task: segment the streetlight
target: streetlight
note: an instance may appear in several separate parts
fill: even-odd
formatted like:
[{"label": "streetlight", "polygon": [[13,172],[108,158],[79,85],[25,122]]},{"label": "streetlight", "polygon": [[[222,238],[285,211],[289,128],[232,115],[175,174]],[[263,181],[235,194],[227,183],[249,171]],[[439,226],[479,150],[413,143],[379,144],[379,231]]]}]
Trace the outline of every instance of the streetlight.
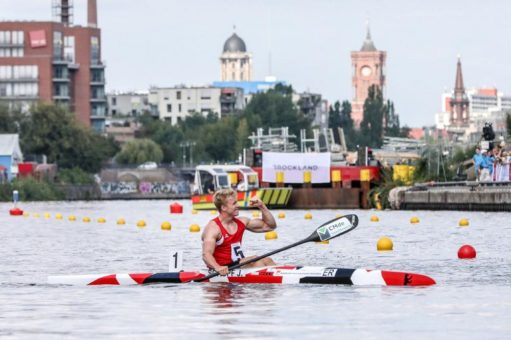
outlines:
[{"label": "streetlight", "polygon": [[186,151],[187,147],[189,149],[190,157],[190,166],[192,166],[193,162],[193,158],[192,147],[196,145],[196,143],[192,141],[184,141],[179,144],[182,149],[183,165],[184,168],[186,165]]}]

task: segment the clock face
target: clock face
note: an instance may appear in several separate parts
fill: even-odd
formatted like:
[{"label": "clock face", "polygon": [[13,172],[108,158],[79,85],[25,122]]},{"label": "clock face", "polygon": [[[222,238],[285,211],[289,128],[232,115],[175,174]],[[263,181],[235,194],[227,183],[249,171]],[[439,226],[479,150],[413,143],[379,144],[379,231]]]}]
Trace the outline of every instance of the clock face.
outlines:
[{"label": "clock face", "polygon": [[361,72],[362,76],[366,76],[366,77],[371,75],[372,73],[372,69],[370,67],[366,66],[365,66],[361,68]]}]

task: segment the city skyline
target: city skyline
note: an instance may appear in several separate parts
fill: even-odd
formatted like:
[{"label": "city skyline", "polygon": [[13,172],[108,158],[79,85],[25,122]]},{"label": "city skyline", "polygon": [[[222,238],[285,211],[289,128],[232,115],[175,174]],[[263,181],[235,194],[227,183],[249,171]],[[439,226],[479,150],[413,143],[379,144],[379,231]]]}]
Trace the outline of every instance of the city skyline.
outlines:
[{"label": "city skyline", "polygon": [[[507,94],[511,93],[511,70],[505,63],[511,56],[511,47],[503,45],[511,30],[506,17],[511,5],[504,2],[488,1],[483,8],[477,1],[428,2],[427,6],[417,1],[367,1],[363,2],[305,1],[262,1],[257,4],[243,1],[222,1],[218,2],[196,1],[183,2],[154,0],[144,5],[143,9],[152,15],[141,12],[139,3],[116,0],[98,0],[98,19],[102,34],[103,60],[107,63],[106,73],[107,89],[121,91],[146,89],[150,86],[172,86],[178,84],[207,84],[220,79],[219,59],[225,40],[231,36],[235,24],[237,34],[246,42],[248,52],[253,54],[254,80],[261,80],[268,75],[270,54],[272,75],[292,85],[298,92],[309,91],[322,94],[330,103],[352,99],[350,52],[359,50],[365,38],[367,17],[370,19],[371,34],[377,49],[387,52],[387,97],[394,102],[402,124],[416,127],[434,124],[434,115],[441,110],[441,96],[445,89],[454,89],[457,55],[461,55],[466,88],[493,86]],[[13,0],[0,0],[0,20],[51,20],[51,0],[26,0],[21,4]],[[74,24],[86,25],[86,0],[74,0]]]}]

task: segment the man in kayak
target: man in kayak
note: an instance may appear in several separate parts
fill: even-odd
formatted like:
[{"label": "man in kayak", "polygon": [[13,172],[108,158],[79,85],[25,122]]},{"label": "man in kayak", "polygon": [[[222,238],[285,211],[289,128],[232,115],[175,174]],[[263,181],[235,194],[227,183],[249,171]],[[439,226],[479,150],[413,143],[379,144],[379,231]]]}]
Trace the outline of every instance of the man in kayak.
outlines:
[{"label": "man in kayak", "polygon": [[[221,275],[227,275],[229,266],[246,262],[256,256],[245,257],[241,248],[242,239],[245,229],[258,233],[262,233],[276,229],[276,222],[273,216],[261,199],[256,196],[250,200],[250,206],[258,208],[262,214],[262,218],[256,218],[252,219],[245,217],[237,217],[239,214],[239,210],[236,191],[229,189],[223,189],[216,192],[213,197],[214,203],[220,215],[209,222],[206,226],[202,235],[203,249],[203,260],[208,267],[216,271]],[[258,261],[246,265],[244,268],[270,266],[275,265],[274,261],[270,258],[265,258]]]}]

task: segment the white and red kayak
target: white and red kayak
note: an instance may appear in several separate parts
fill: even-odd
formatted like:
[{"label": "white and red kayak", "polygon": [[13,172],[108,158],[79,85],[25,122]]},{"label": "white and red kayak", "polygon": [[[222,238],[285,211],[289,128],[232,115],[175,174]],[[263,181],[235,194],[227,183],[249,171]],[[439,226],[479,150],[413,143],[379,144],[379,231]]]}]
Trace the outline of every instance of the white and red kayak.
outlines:
[{"label": "white and red kayak", "polygon": [[[325,267],[291,266],[273,266],[269,267],[232,270],[227,276],[217,276],[202,282],[223,283],[266,284],[331,284],[392,286],[423,286],[434,285],[435,281],[430,277],[420,274],[380,270],[352,269]],[[107,274],[74,275],[48,276],[48,284],[87,285],[134,285],[160,283],[184,283],[205,277],[208,272],[192,272],[183,271],[179,272],[147,273]]]}]

